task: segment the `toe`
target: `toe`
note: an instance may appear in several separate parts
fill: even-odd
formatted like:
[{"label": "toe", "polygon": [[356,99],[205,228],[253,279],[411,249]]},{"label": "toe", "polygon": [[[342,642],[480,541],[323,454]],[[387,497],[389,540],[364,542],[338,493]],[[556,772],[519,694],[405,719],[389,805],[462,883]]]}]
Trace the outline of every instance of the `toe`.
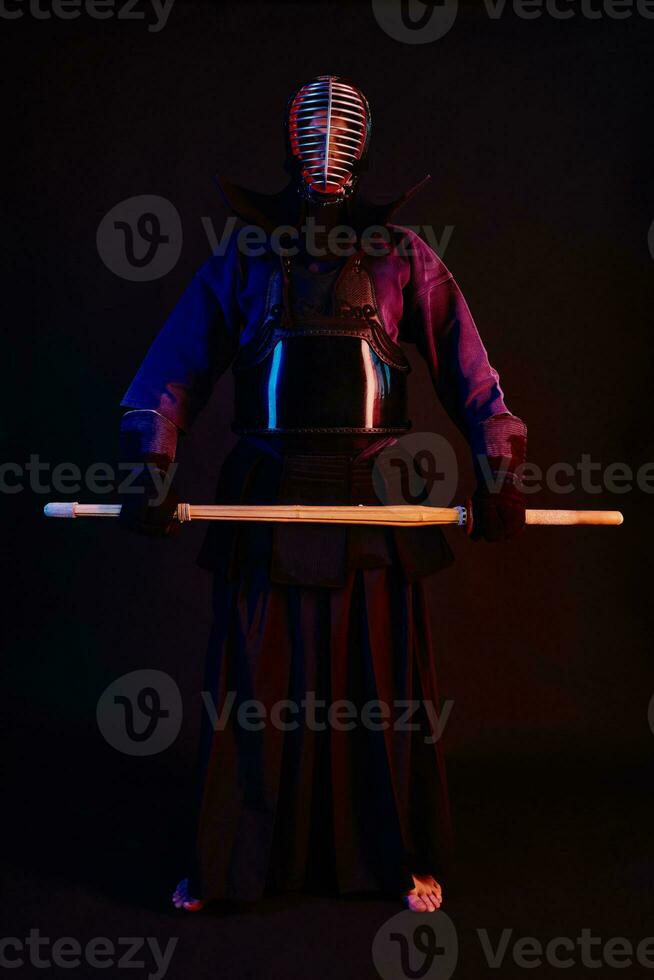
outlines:
[{"label": "toe", "polygon": [[423,897],[416,894],[411,894],[403,896],[409,910],[413,912],[423,912],[428,911],[427,907],[423,899]]},{"label": "toe", "polygon": [[198,912],[203,908],[204,904],[202,901],[192,899],[187,901],[183,902],[183,907],[186,911],[193,912]]},{"label": "toe", "polygon": [[423,900],[426,906],[426,911],[436,911],[437,906],[434,901],[434,896],[428,893],[422,896]]}]

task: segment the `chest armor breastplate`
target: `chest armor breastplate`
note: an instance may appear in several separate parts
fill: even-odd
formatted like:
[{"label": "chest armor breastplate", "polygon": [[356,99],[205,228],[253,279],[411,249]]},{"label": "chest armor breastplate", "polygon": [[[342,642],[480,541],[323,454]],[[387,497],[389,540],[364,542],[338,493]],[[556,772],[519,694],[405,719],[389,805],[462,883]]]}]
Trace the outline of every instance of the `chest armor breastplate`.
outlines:
[{"label": "chest armor breastplate", "polygon": [[357,257],[351,257],[345,264],[325,301],[324,296],[317,305],[321,312],[312,309],[311,290],[304,289],[297,305],[289,301],[292,285],[285,291],[282,271],[271,279],[265,320],[254,338],[240,349],[233,366],[235,381],[235,431],[241,433],[400,433],[408,430],[406,382],[410,367],[402,349],[389,338],[380,319],[372,279]]}]

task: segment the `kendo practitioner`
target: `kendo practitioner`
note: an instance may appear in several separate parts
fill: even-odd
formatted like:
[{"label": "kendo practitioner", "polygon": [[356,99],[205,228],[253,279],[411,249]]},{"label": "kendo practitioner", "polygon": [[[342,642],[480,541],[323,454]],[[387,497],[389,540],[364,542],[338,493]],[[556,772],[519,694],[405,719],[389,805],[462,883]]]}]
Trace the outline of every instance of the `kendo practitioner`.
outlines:
[{"label": "kendo practitioner", "polygon": [[[239,439],[222,465],[216,500],[222,503],[380,504],[371,477],[378,454],[408,431],[407,382],[410,367],[400,343],[414,344],[427,362],[436,393],[469,442],[480,481],[472,502],[474,537],[494,541],[520,531],[526,506],[513,474],[525,457],[526,425],[510,412],[465,300],[443,261],[414,233],[389,221],[398,204],[373,207],[358,192],[371,132],[371,110],[360,88],[339,76],[320,76],[301,86],[287,105],[285,126],[290,182],[280,194],[262,195],[219,180],[223,195],[236,216],[266,233],[257,255],[244,254],[234,233],[224,254],[215,254],[200,268],[154,342],[123,400],[122,458],[141,462],[136,493],[124,493],[121,519],[127,527],[148,534],[169,534],[177,501],[171,486],[163,502],[159,490],[175,457],[179,433],[187,432],[221,375],[232,366],[235,388],[233,427]],[[214,574],[214,619],[207,662],[206,687],[224,724],[203,720],[196,840],[189,868],[173,894],[174,905],[194,912],[212,900],[256,901],[268,890],[299,890],[327,886],[341,894],[373,890],[402,895],[409,908],[420,912],[439,909],[451,837],[443,760],[423,704],[439,706],[424,579],[452,562],[451,553],[439,528],[218,522],[211,524],[199,561]],[[359,710],[349,724],[325,723],[325,707],[345,701]],[[351,255],[337,254],[327,234],[339,224],[352,230]],[[369,702],[381,702],[391,713],[387,724],[364,724],[361,712]],[[296,247],[282,255],[272,242],[280,225],[298,229]],[[409,732],[396,725],[400,701],[420,702]],[[238,709],[253,700],[264,707],[258,724],[245,723]],[[378,248],[363,247],[366,229],[377,226]]]}]

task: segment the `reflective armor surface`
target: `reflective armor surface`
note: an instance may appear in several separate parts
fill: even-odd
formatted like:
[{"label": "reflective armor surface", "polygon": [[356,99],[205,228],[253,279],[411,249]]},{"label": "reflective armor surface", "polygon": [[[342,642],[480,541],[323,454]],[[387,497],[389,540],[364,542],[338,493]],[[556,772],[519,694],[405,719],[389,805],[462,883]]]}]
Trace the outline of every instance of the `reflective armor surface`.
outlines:
[{"label": "reflective armor surface", "polygon": [[296,276],[291,282],[289,261],[285,260],[283,274],[275,275],[265,320],[259,333],[242,348],[234,364],[235,386],[235,431],[242,433],[400,433],[408,430],[406,380],[410,367],[401,347],[391,340],[381,322],[372,281],[359,256],[354,256],[328,278],[305,276],[300,290]]}]

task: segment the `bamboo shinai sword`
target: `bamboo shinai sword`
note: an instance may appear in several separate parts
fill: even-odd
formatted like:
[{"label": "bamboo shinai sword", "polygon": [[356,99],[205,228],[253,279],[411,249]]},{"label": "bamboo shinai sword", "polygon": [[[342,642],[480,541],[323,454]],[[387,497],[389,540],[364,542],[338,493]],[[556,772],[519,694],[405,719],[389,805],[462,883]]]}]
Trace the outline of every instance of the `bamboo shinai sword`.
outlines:
[{"label": "bamboo shinai sword", "polygon": [[[294,504],[256,505],[194,505],[187,503],[178,503],[175,518],[181,523],[196,520],[357,524],[398,526],[453,525],[463,526],[471,530],[471,510],[468,505],[445,508],[417,505],[370,506],[366,505],[338,506],[323,506]],[[623,524],[623,515],[618,511],[544,509],[527,509],[526,514],[526,525],[569,526],[589,525],[614,526]],[[50,502],[44,508],[45,516],[57,518],[106,517],[118,518],[121,508],[121,504],[82,504],[75,502]]]}]

